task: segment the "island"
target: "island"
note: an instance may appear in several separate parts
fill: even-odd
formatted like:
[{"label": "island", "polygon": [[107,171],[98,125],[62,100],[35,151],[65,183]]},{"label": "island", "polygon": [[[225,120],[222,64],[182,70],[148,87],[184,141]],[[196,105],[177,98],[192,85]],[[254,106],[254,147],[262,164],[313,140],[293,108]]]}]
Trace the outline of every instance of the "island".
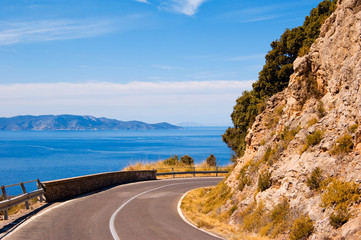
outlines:
[{"label": "island", "polygon": [[0,131],[46,131],[69,130],[141,130],[164,129],[183,129],[181,127],[164,122],[152,124],[139,121],[122,121],[103,117],[99,118],[87,115],[83,116],[75,115],[42,115],[38,116],[26,115],[18,116],[6,118],[7,117],[0,118]]}]

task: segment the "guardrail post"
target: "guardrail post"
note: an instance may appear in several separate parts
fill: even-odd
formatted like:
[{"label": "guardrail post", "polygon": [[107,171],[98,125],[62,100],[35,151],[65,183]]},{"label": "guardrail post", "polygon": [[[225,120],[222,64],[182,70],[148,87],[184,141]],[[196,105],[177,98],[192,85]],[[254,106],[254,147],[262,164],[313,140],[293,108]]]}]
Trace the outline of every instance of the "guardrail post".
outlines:
[{"label": "guardrail post", "polygon": [[218,166],[216,166],[216,178],[218,175]]},{"label": "guardrail post", "polygon": [[175,177],[175,175],[174,168],[172,168],[173,176],[174,179]]},{"label": "guardrail post", "polygon": [[[37,185],[38,189],[42,189],[41,184],[39,179],[37,179]],[[41,203],[42,202],[44,201],[43,196],[44,195],[40,195],[39,199]]]},{"label": "guardrail post", "polygon": [[[23,193],[23,194],[27,194],[27,192],[23,182],[21,182],[20,185],[22,189]],[[25,204],[27,211],[29,208],[29,202],[27,201],[26,200]]]},{"label": "guardrail post", "polygon": [[[1,186],[2,196],[4,200],[7,200],[7,196],[5,187],[3,186]],[[4,220],[8,220],[8,209],[7,209],[5,210],[4,211]]]},{"label": "guardrail post", "polygon": [[195,177],[196,168],[194,166],[193,169],[194,170],[193,173],[193,177]]}]

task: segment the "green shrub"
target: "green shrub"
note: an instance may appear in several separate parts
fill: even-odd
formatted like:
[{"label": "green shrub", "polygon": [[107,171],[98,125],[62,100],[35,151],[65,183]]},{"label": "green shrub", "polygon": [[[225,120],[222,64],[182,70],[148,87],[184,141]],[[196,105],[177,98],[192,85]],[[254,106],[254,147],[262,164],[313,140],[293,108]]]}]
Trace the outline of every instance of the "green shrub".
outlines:
[{"label": "green shrub", "polygon": [[319,144],[321,141],[323,136],[323,132],[320,130],[316,130],[315,132],[311,133],[306,136],[306,144],[302,147],[304,148],[300,151],[300,155],[301,154],[307,150],[310,146],[313,146]]},{"label": "green shrub", "polygon": [[322,97],[322,95],[319,89],[318,90],[318,85],[315,77],[311,75],[309,75],[306,79],[306,87],[307,91],[306,92],[307,94],[305,99],[303,100],[302,105],[304,104],[307,99],[307,98],[314,97],[318,99]]},{"label": "green shrub", "polygon": [[318,122],[318,119],[317,118],[313,118],[308,121],[308,125],[309,127],[312,126]]},{"label": "green shrub", "polygon": [[306,183],[308,187],[312,190],[316,190],[320,188],[320,185],[323,180],[322,174],[322,170],[318,167],[316,167],[311,173],[310,177],[307,178]]},{"label": "green shrub", "polygon": [[272,166],[279,158],[282,152],[284,151],[285,147],[284,148],[285,141],[284,144],[278,144],[274,146],[274,148],[269,147],[264,154],[261,160],[258,164],[262,163],[266,163],[267,165]]},{"label": "green shrub", "polygon": [[271,174],[268,172],[264,173],[259,175],[258,184],[258,191],[263,192],[261,191],[265,191],[267,189],[271,186],[271,182],[270,177],[271,179]]},{"label": "green shrub", "polygon": [[241,192],[247,184],[248,186],[252,183],[251,182],[250,178],[247,175],[245,170],[243,169],[242,169],[239,176],[238,177],[239,182],[238,187],[238,188]]},{"label": "green shrub", "polygon": [[338,228],[348,221],[350,215],[347,209],[348,205],[352,203],[357,203],[359,200],[361,195],[358,184],[343,181],[332,178],[330,182],[325,189],[321,199],[323,207],[335,207],[335,212],[331,214],[330,219],[330,223],[334,228]]},{"label": "green shrub", "polygon": [[179,163],[179,159],[178,155],[175,155],[168,158],[169,159],[164,160],[164,164],[170,166],[175,166]]},{"label": "green shrub", "polygon": [[349,131],[352,133],[356,132],[356,130],[357,130],[359,125],[357,123],[349,127]]},{"label": "green shrub", "polygon": [[269,161],[271,157],[274,153],[274,150],[270,147],[268,148],[267,149],[264,155],[263,156],[261,161],[265,163],[269,162]]},{"label": "green shrub", "polygon": [[295,220],[290,232],[290,239],[293,240],[307,239],[313,232],[314,230],[313,222],[309,217],[301,216]]},{"label": "green shrub", "polygon": [[217,165],[217,161],[215,156],[212,154],[210,154],[210,155],[206,160],[207,165],[213,167],[215,167]]},{"label": "green shrub", "polygon": [[194,163],[194,162],[193,158],[188,155],[185,155],[181,157],[180,162],[185,165],[193,165]]},{"label": "green shrub", "polygon": [[286,198],[283,198],[281,202],[275,206],[271,212],[271,220],[276,223],[284,221],[289,211],[290,206]]},{"label": "green shrub", "polygon": [[319,101],[317,107],[317,114],[319,118],[321,118],[325,116],[326,115],[326,111],[324,107],[324,105],[322,101]]},{"label": "green shrub", "polygon": [[321,141],[323,136],[323,132],[320,130],[316,130],[316,131],[306,136],[306,144],[309,146],[313,146],[319,144]]},{"label": "green shrub", "polygon": [[287,128],[286,126],[280,136],[283,141],[284,141],[283,146],[286,148],[289,143],[290,142],[291,142],[298,133],[300,131],[301,127],[299,126],[296,128],[294,128],[290,129],[287,125]]},{"label": "green shrub", "polygon": [[335,212],[330,215],[330,225],[337,229],[338,228],[340,227],[348,221],[350,217],[350,214],[347,209],[347,206],[341,206],[343,207],[339,207]]},{"label": "green shrub", "polygon": [[229,217],[230,216],[238,209],[238,205],[236,204],[235,203],[229,211],[228,212]]},{"label": "green shrub", "polygon": [[331,150],[331,154],[343,154],[347,153],[351,151],[353,147],[353,141],[352,136],[346,134],[342,136],[337,139],[336,144]]},{"label": "green shrub", "polygon": [[272,210],[270,214],[271,223],[270,225],[269,234],[271,238],[274,238],[282,232],[284,232],[289,226],[290,225],[289,220],[290,206],[287,199],[283,198],[280,203],[275,206]]},{"label": "green shrub", "polygon": [[253,231],[258,231],[264,225],[266,221],[265,222],[264,205],[261,201],[253,211],[245,215],[243,219],[243,229],[250,232]]},{"label": "green shrub", "polygon": [[327,207],[330,206],[336,206],[336,209],[348,204],[357,202],[360,198],[360,192],[358,188],[359,186],[358,184],[351,182],[352,183],[339,180],[333,179],[331,179],[331,183],[326,187],[322,196],[322,200],[323,206]]}]

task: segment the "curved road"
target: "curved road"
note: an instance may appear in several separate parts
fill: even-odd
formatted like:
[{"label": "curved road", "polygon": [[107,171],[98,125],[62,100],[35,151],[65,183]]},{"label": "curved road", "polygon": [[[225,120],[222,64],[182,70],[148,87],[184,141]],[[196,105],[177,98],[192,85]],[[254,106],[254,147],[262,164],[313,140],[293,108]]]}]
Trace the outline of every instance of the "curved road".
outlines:
[{"label": "curved road", "polygon": [[143,240],[152,239],[197,239],[208,240],[220,239],[200,231],[184,222],[178,214],[177,209],[178,202],[183,194],[191,189],[200,187],[216,185],[222,178],[191,178],[187,179],[160,180],[141,182],[122,185],[93,194],[75,199],[53,206],[34,216],[20,226],[14,231],[4,238],[4,240],[14,240],[21,239],[32,240],[45,239],[49,240],[78,239],[90,240],[107,239],[111,240],[126,239],[139,239]]}]

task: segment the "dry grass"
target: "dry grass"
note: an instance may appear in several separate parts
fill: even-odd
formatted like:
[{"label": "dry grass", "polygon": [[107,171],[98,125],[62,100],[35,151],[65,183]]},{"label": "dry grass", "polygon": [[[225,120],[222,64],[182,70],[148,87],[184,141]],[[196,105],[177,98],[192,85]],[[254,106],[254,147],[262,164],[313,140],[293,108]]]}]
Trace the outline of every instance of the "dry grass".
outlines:
[{"label": "dry grass", "polygon": [[230,216],[236,208],[234,206],[228,211],[217,213],[210,210],[215,209],[227,201],[230,192],[224,183],[221,183],[215,187],[201,188],[190,191],[183,199],[181,205],[182,212],[189,221],[198,227],[217,234],[223,236],[224,238],[238,240],[265,240],[270,238],[251,235],[242,231],[228,224]]},{"label": "dry grass", "polygon": [[[8,210],[8,214],[9,216],[12,215],[24,212],[26,209],[25,203],[22,203],[12,207]],[[29,208],[32,209],[32,206],[36,205],[39,201],[38,198],[34,198],[29,200]],[[0,211],[0,220],[4,220],[4,212]],[[1,201],[2,199],[2,198],[0,199]]]},{"label": "dry grass", "polygon": [[353,139],[351,135],[346,134],[342,136],[341,136],[337,139],[336,143],[330,151],[331,154],[333,155],[337,155],[346,154],[353,150]]},{"label": "dry grass", "polygon": [[309,120],[307,126],[310,127],[314,125],[318,122],[318,119],[317,118],[313,118]]},{"label": "dry grass", "polygon": [[303,148],[300,153],[301,154],[308,150],[309,147],[314,146],[320,143],[323,138],[323,136],[324,132],[318,129],[314,131],[314,132],[307,135],[305,140],[306,142],[306,143],[303,147]]},{"label": "dry grass", "polygon": [[[138,162],[132,165],[130,165],[123,169],[123,171],[127,171],[148,170],[157,170],[158,173],[164,173],[173,172],[181,172],[194,171],[194,168],[196,168],[196,171],[215,171],[216,168],[208,165],[206,161],[199,164],[193,165],[186,165],[179,162],[175,165],[167,165],[164,160],[158,160],[160,161],[146,163]],[[229,171],[233,168],[230,164],[229,166],[221,167],[218,168],[219,171]],[[193,177],[193,174],[184,174],[182,175],[174,175],[179,178]],[[203,177],[216,176],[216,174],[196,174],[197,177]],[[169,178],[173,178],[173,175],[166,175],[164,176],[158,176],[158,178],[165,179]],[[218,173],[217,176],[226,176],[226,173]]]}]

